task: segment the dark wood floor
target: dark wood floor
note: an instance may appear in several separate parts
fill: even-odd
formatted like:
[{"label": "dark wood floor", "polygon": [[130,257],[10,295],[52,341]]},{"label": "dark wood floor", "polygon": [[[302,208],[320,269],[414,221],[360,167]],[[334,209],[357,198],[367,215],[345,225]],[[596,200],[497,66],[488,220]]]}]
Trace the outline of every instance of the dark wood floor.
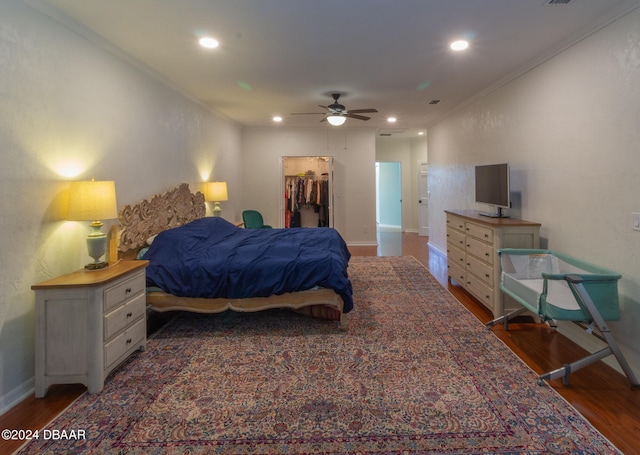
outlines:
[{"label": "dark wood floor", "polygon": [[[603,434],[627,455],[640,454],[640,390],[631,388],[626,377],[601,362],[571,374],[571,386],[564,386],[561,380],[551,382],[552,387],[581,413]],[[537,324],[511,324],[508,333],[500,325],[493,328],[494,333],[527,364],[538,373],[544,373],[585,355],[583,350],[563,336],[548,327]],[[483,323],[491,319],[489,312],[456,284],[447,281],[446,257],[427,246],[427,238],[410,233],[379,233],[379,247],[351,247],[352,254],[363,256],[389,256],[412,255],[425,265],[436,278],[465,306]],[[0,417],[0,429],[41,429],[80,395],[84,392],[85,387],[77,385],[59,385],[50,387],[48,395],[42,399],[28,398]],[[13,453],[22,443],[0,440],[0,454]]]}]

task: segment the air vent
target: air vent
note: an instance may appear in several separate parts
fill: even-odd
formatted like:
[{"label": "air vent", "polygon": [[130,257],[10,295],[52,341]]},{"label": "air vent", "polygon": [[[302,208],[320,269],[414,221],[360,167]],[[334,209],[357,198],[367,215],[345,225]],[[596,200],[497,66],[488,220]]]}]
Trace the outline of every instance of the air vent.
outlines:
[{"label": "air vent", "polygon": [[546,0],[544,4],[544,5],[548,6],[565,5],[569,4],[572,0]]},{"label": "air vent", "polygon": [[379,135],[382,136],[390,136],[394,134],[399,134],[403,133],[407,129],[403,128],[382,128],[378,130]]}]

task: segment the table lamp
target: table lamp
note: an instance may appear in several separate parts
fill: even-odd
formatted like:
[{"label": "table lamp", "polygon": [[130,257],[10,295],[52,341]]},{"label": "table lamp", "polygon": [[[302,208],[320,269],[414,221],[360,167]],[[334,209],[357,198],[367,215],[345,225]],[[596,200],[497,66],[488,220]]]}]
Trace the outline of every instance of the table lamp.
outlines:
[{"label": "table lamp", "polygon": [[87,238],[88,255],[95,261],[86,265],[85,269],[92,270],[107,267],[107,263],[100,260],[106,251],[107,235],[100,230],[103,224],[100,220],[117,218],[117,210],[115,186],[114,181],[80,181],[71,183],[69,194],[69,206],[67,219],[74,221],[93,221],[90,225],[92,229]]},{"label": "table lamp", "polygon": [[214,207],[212,210],[214,217],[220,217],[222,210],[220,206],[220,201],[228,201],[228,197],[227,182],[207,182],[205,186],[205,197],[206,201],[210,201],[214,202]]}]

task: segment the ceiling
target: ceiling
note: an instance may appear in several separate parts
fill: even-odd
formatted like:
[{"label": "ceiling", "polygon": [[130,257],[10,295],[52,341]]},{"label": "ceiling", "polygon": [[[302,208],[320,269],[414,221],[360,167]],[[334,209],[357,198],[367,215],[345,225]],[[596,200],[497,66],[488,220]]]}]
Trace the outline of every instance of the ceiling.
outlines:
[{"label": "ceiling", "polygon": [[[324,113],[320,106],[332,103],[330,93],[342,93],[340,101],[348,109],[377,108],[370,121],[347,119],[347,127],[375,127],[380,132],[402,137],[414,135],[552,56],[638,6],[639,0],[168,0],[24,0],[30,4],[180,90],[184,94],[246,126],[273,125],[272,116],[283,116],[282,125],[327,127],[322,115],[289,115],[300,112]],[[220,42],[218,49],[206,50],[197,44],[199,37],[210,34]],[[452,52],[448,43],[461,37],[471,42],[468,51]],[[398,119],[394,125],[385,121],[390,115]]]}]

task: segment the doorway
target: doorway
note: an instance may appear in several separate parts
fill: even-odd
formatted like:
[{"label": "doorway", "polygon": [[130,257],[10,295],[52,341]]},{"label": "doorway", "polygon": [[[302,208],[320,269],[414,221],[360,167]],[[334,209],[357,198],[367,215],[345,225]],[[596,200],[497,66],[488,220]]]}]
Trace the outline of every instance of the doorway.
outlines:
[{"label": "doorway", "polygon": [[378,232],[402,232],[402,187],[401,162],[376,162],[376,226]]}]

